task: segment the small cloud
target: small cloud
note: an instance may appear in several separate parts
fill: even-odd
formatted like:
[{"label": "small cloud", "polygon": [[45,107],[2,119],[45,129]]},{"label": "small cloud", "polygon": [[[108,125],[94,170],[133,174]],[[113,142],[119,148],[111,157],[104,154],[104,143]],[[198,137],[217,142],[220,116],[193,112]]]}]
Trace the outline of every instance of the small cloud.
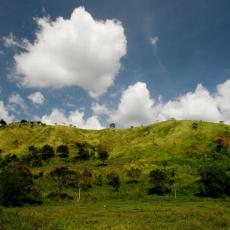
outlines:
[{"label": "small cloud", "polygon": [[159,37],[157,36],[153,37],[150,38],[150,43],[152,46],[156,46],[157,42],[159,41]]},{"label": "small cloud", "polygon": [[31,94],[27,97],[30,101],[31,100],[32,103],[36,105],[41,105],[43,104],[45,99],[43,94],[40,92],[36,92],[32,94]]},{"label": "small cloud", "polygon": [[13,116],[9,115],[9,112],[6,106],[5,106],[3,101],[0,101],[0,119],[2,119],[6,121],[7,122],[12,122],[14,118]]},{"label": "small cloud", "polygon": [[107,107],[103,104],[102,105],[98,103],[94,103],[91,108],[93,112],[94,113],[98,115],[100,114],[104,114],[108,115],[110,113]]},{"label": "small cloud", "polygon": [[18,40],[16,37],[17,36],[14,36],[12,32],[7,36],[2,37],[3,45],[7,48],[15,47],[27,50],[28,46],[29,43],[27,39]]},{"label": "small cloud", "polygon": [[9,102],[9,106],[8,106],[11,111],[17,111],[17,108],[19,108],[24,112],[28,111],[27,110],[27,107],[25,102],[23,98],[17,93],[12,95],[11,95],[8,100]]}]

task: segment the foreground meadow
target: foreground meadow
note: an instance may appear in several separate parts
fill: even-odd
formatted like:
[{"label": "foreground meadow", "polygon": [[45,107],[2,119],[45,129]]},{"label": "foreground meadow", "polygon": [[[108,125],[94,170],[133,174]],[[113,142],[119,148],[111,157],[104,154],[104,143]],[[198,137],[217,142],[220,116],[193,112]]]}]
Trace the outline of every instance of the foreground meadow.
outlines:
[{"label": "foreground meadow", "polygon": [[145,199],[133,200],[121,200],[95,201],[89,200],[78,203],[74,201],[51,203],[40,206],[30,206],[19,208],[7,208],[1,210],[1,217],[0,226],[2,230],[11,230],[18,229],[27,230],[38,229],[46,230],[53,229],[57,230],[94,229],[147,229],[179,229],[183,230],[190,229],[230,229],[230,199],[220,199],[180,198],[175,200],[171,197],[164,197],[152,196]]}]

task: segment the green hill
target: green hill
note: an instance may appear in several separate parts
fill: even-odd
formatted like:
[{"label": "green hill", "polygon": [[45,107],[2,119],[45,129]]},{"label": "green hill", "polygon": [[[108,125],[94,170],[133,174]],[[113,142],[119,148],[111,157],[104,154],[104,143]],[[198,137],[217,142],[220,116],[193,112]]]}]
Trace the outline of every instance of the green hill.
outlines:
[{"label": "green hill", "polygon": [[229,142],[230,132],[230,126],[226,125],[206,122],[197,122],[197,128],[192,128],[194,121],[180,121],[172,120],[151,125],[125,129],[106,129],[97,131],[93,130],[85,130],[71,127],[61,126],[49,126],[35,125],[31,127],[30,123],[24,124],[14,123],[16,124],[11,124],[4,128],[0,128],[0,147],[4,153],[14,153],[20,155],[27,152],[28,146],[33,145],[38,147],[47,144],[51,145],[55,148],[62,143],[69,146],[73,155],[75,142],[87,142],[93,145],[102,144],[108,146],[112,157],[128,158],[149,159],[156,159],[159,154],[163,155],[166,154],[169,156],[182,155],[196,155],[208,153],[212,150],[212,145],[215,138],[222,137],[225,141]]},{"label": "green hill", "polygon": [[[181,121],[171,120],[146,126],[124,129],[85,130],[72,127],[35,124],[28,122],[24,124],[16,123],[0,128],[0,144],[1,154],[3,158],[9,154],[15,154],[21,159],[28,154],[28,146],[40,148],[47,144],[51,146],[56,150],[59,145],[67,145],[70,151],[69,157],[61,159],[55,151],[55,155],[38,167],[30,167],[35,176],[42,172],[42,177],[36,177],[35,181],[40,190],[43,201],[43,205],[36,207],[25,207],[18,209],[6,209],[4,212],[7,229],[147,229],[228,229],[230,225],[229,198],[213,200],[205,198],[199,198],[195,195],[199,192],[198,183],[200,176],[197,170],[204,165],[217,163],[229,173],[230,169],[230,126],[221,124],[199,121]],[[82,192],[81,204],[76,205],[77,195],[76,189],[69,187],[64,188],[63,192],[73,197],[75,201],[50,200],[46,198],[58,191],[58,183],[49,173],[59,167],[67,167],[72,170],[79,171],[90,170],[92,174],[92,187],[88,190]],[[174,188],[172,192],[164,197],[152,196],[147,195],[147,190],[149,186],[149,171],[160,168],[172,169],[176,171]],[[78,154],[77,143],[87,143],[95,155],[86,160],[77,159]],[[121,183],[119,192],[114,192],[106,182],[107,175],[113,171],[119,175]],[[103,146],[109,153],[109,158],[106,162],[106,166],[102,166],[97,158],[97,146]],[[138,183],[130,183],[126,171],[132,167],[139,168],[141,173]],[[98,182],[98,175],[102,176],[101,186]],[[177,194],[177,200],[175,200],[175,190]]]}]

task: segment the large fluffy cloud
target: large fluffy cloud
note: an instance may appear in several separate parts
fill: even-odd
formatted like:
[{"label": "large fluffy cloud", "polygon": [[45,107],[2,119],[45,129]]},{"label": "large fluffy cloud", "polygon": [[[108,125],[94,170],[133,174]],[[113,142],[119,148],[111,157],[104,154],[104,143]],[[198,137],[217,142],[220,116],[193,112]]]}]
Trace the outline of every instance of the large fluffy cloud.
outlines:
[{"label": "large fluffy cloud", "polygon": [[189,92],[175,99],[166,102],[156,101],[151,97],[148,89],[146,83],[140,82],[130,86],[123,92],[117,110],[110,114],[109,121],[114,121],[123,126],[146,124],[171,118],[181,119],[202,120],[217,122],[221,120],[230,123],[230,80],[228,80],[221,84],[217,85],[215,93],[210,93],[207,89],[200,84],[198,84],[194,92]]},{"label": "large fluffy cloud", "polygon": [[7,122],[13,122],[11,121],[15,118],[13,116],[9,115],[8,111],[6,107],[7,106],[5,106],[3,101],[0,101],[0,119],[2,119],[6,121]]},{"label": "large fluffy cloud", "polygon": [[159,115],[160,120],[162,119],[166,119],[172,117],[176,118],[177,119],[189,119],[200,120],[215,121],[219,121],[221,118],[221,114],[218,108],[218,104],[213,96],[210,95],[209,91],[200,84],[199,84],[194,92],[189,92],[186,94],[173,100],[166,103],[162,108]]},{"label": "large fluffy cloud", "polygon": [[150,123],[154,119],[153,114],[154,116],[154,101],[150,96],[149,89],[148,91],[146,83],[142,82],[137,82],[136,84],[132,85],[129,86],[123,93],[120,100],[120,103],[117,110],[111,115],[111,122],[113,119],[113,121],[126,125],[137,125]]},{"label": "large fluffy cloud", "polygon": [[[15,65],[16,77],[23,87],[52,87],[57,88],[67,86],[78,86],[89,92],[91,96],[95,97],[105,93],[109,86],[111,86],[121,66],[120,60],[126,53],[126,43],[127,43],[122,24],[116,20],[95,20],[82,6],[74,10],[70,18],[66,19],[59,17],[53,21],[47,18],[39,18],[37,21],[39,27],[36,33],[36,40],[32,43],[26,43],[25,47],[25,51],[15,55]],[[14,38],[9,40],[11,45]]]},{"label": "large fluffy cloud", "polygon": [[69,124],[74,125],[80,128],[89,129],[103,129],[103,127],[97,117],[98,116],[92,116],[85,120],[84,117],[84,112],[81,112],[77,110],[75,111],[70,112],[66,117],[65,113],[62,110],[58,109],[53,109],[50,115],[44,115],[41,119],[41,121],[47,124],[54,125],[54,124],[71,125]]}]

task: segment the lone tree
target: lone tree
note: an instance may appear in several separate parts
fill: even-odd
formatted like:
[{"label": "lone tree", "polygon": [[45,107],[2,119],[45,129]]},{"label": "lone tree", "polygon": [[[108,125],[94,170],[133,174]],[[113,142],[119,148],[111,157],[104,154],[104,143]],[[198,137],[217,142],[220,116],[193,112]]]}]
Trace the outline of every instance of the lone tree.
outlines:
[{"label": "lone tree", "polygon": [[54,156],[54,152],[53,147],[47,144],[43,146],[41,150],[42,154],[42,158],[43,160],[47,160],[53,157]]},{"label": "lone tree", "polygon": [[174,169],[155,169],[151,171],[149,175],[149,183],[151,187],[149,189],[148,194],[153,194],[162,195],[171,192],[171,188],[174,183],[175,171]]},{"label": "lone tree", "polygon": [[198,123],[197,122],[193,122],[192,124],[192,128],[193,130],[197,130],[198,128]]},{"label": "lone tree", "polygon": [[18,164],[12,164],[8,166],[4,167],[0,174],[0,204],[7,207],[8,206],[21,206],[26,203],[32,204],[33,203],[40,203],[39,196],[39,194],[35,188],[33,182],[33,177],[31,171],[26,167],[17,163]]},{"label": "lone tree", "polygon": [[5,120],[1,119],[0,122],[0,127],[5,127],[7,124]]},{"label": "lone tree", "polygon": [[211,197],[215,198],[223,196],[224,194],[229,195],[230,193],[230,177],[226,172],[224,168],[220,165],[215,164],[213,165],[205,166],[204,168],[200,169],[199,173],[201,177],[200,182],[200,195],[205,196]]},{"label": "lone tree", "polygon": [[78,149],[78,153],[79,157],[78,158],[82,160],[85,160],[89,159],[91,155],[90,150],[91,150],[91,146],[87,143],[76,143],[76,148]]},{"label": "lone tree", "polygon": [[92,178],[93,176],[91,171],[87,169],[84,169],[84,170],[81,176],[81,186],[84,191],[88,191],[92,186]]},{"label": "lone tree", "polygon": [[110,185],[115,189],[113,190],[117,192],[118,190],[119,192],[120,186],[120,179],[119,175],[113,172],[111,174],[110,172],[107,176],[107,181],[108,185]]},{"label": "lone tree", "polygon": [[110,128],[116,128],[116,124],[115,123],[111,123],[110,126]]},{"label": "lone tree", "polygon": [[58,153],[60,157],[65,158],[69,156],[69,151],[68,146],[64,145],[59,145],[57,148],[57,153]]},{"label": "lone tree", "polygon": [[108,151],[101,146],[100,145],[98,152],[98,159],[102,161],[102,165],[105,166],[106,165],[105,162],[109,157],[109,155]]}]

